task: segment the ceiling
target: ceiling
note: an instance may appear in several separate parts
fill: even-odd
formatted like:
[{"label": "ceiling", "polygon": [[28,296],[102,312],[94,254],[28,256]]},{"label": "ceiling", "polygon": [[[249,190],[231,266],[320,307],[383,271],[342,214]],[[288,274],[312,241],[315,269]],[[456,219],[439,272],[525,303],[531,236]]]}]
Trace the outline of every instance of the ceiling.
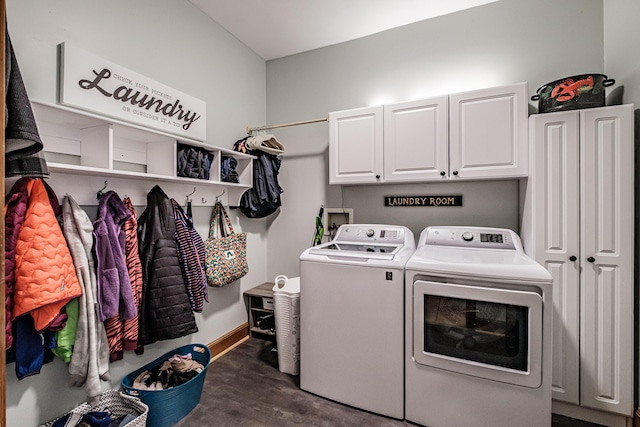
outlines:
[{"label": "ceiling", "polygon": [[188,0],[194,5],[219,24],[266,61],[351,40],[415,22],[493,2],[498,0],[230,0]]}]

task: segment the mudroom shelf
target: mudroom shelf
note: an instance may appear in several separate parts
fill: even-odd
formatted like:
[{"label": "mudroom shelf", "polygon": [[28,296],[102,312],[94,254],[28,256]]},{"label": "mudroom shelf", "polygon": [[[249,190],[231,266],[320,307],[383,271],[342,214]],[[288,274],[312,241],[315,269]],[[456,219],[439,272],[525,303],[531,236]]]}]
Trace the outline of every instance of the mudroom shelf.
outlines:
[{"label": "mudroom shelf", "polygon": [[[275,315],[274,310],[273,290],[274,282],[265,282],[243,293],[247,299],[249,320],[249,326],[250,336],[270,340],[275,340],[275,333],[273,328],[268,328],[260,327],[263,320],[270,316],[272,323],[275,319],[272,317]],[[265,325],[269,322],[265,320]]]},{"label": "mudroom shelf", "polygon": [[[57,192],[71,194],[80,205],[97,205],[96,192],[102,189],[117,191],[121,197],[129,196],[136,205],[146,205],[146,194],[155,185],[159,185],[170,196],[178,201],[189,200],[194,205],[209,206],[218,200],[227,205],[238,205],[242,194],[253,186],[253,156],[164,132],[56,104],[51,104],[35,101],[32,105],[41,138],[44,144],[43,152],[51,174],[50,183]],[[179,176],[178,167],[178,146],[189,146],[204,150],[213,156],[208,179],[201,179]],[[236,161],[237,182],[223,181],[221,175],[222,158],[231,155]]]}]

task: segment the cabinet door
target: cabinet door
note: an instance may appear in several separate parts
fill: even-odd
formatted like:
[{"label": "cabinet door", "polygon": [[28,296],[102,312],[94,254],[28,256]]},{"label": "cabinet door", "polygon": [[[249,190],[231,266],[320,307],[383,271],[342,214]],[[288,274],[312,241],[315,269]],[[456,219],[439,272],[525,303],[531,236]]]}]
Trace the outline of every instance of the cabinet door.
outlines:
[{"label": "cabinet door", "polygon": [[527,87],[526,83],[492,88],[450,95],[450,174],[453,179],[507,178],[527,176],[528,170],[528,116]]},{"label": "cabinet door", "polygon": [[330,140],[329,145],[329,184],[369,183],[381,181],[383,172],[383,106],[377,106],[329,113]]},{"label": "cabinet door", "polygon": [[554,399],[579,405],[579,312],[580,273],[578,259],[580,255],[579,238],[579,118],[578,112],[567,112],[536,115],[530,117],[531,151],[532,160],[529,181],[532,203],[532,222],[533,258],[548,269],[553,278],[553,311],[552,386]]},{"label": "cabinet door", "polygon": [[401,182],[439,180],[446,179],[448,174],[448,96],[442,96],[422,100],[384,105],[384,178],[386,182]]},{"label": "cabinet door", "polygon": [[634,158],[633,135],[633,105],[581,110],[581,221],[582,225],[581,242],[582,247],[581,324],[581,403],[585,406],[631,416],[633,409],[633,348],[634,246]]}]

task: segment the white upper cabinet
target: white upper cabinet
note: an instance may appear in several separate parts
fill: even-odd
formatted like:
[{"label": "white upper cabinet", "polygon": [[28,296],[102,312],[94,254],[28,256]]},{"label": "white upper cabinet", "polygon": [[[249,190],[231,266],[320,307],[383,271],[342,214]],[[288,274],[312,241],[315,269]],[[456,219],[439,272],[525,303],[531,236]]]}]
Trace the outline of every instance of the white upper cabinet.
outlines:
[{"label": "white upper cabinet", "polygon": [[376,106],[329,113],[330,140],[329,149],[330,157],[329,172],[331,184],[370,183],[382,180],[383,171],[383,106]]},{"label": "white upper cabinet", "polygon": [[446,95],[423,100],[384,105],[384,182],[401,182],[439,180],[448,173],[448,151],[447,147],[448,133],[448,98]]},{"label": "white upper cabinet", "polygon": [[411,101],[330,113],[330,184],[355,184],[393,182],[424,182],[450,180],[504,179],[528,176],[528,108],[526,83],[517,84]]},{"label": "white upper cabinet", "polygon": [[450,95],[450,175],[455,179],[516,178],[528,176],[528,108],[526,83],[517,84],[478,90]]}]

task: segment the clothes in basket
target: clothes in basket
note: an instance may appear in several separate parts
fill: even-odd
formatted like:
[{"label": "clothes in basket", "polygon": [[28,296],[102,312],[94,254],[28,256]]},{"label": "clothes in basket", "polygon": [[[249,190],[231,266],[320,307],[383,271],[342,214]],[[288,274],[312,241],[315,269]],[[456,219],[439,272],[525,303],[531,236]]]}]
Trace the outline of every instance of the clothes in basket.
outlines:
[{"label": "clothes in basket", "polygon": [[[211,355],[209,348],[203,344],[189,344],[168,352],[151,362],[126,376],[121,383],[123,388],[126,393],[137,397],[149,407],[149,413],[147,419],[147,427],[168,427],[176,423],[194,409],[199,403],[207,370],[210,363]],[[158,389],[157,385],[152,389],[136,388],[134,384],[137,379],[142,380],[141,376],[145,371],[150,372],[159,371],[158,368],[175,356],[184,357],[190,354],[192,360],[203,366],[202,370],[193,377],[182,383],[171,387]]]}]

